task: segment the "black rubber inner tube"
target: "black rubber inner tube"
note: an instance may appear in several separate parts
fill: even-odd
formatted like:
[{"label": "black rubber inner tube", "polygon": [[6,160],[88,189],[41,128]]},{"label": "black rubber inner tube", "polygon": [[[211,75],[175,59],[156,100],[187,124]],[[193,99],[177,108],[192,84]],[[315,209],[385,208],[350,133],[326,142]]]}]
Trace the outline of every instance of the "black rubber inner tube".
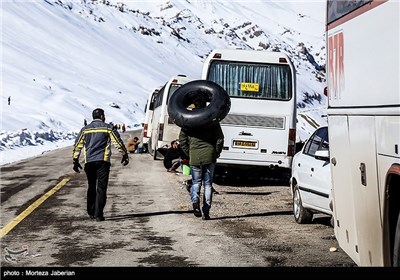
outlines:
[{"label": "black rubber inner tube", "polygon": [[[168,103],[168,110],[169,118],[177,125],[183,128],[189,128],[206,126],[211,125],[224,119],[229,112],[231,105],[230,98],[228,94],[221,86],[214,82],[205,80],[194,80],[183,85],[172,94]],[[197,102],[201,98],[206,102],[207,106],[200,108],[192,108],[192,105]]]}]

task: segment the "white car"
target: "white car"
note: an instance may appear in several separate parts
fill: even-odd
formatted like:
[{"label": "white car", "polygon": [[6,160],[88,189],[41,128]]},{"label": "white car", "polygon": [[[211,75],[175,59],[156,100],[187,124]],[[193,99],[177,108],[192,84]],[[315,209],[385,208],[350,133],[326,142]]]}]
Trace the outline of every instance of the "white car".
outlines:
[{"label": "white car", "polygon": [[[293,199],[293,211],[296,222],[300,224],[311,222],[313,217],[314,213],[324,213],[332,217],[331,192],[332,188],[330,168],[329,156],[328,126],[322,126],[317,129],[306,142],[300,151],[293,157],[292,166],[292,175],[290,179],[290,188]],[[332,224],[333,219],[331,219],[331,226]]]}]

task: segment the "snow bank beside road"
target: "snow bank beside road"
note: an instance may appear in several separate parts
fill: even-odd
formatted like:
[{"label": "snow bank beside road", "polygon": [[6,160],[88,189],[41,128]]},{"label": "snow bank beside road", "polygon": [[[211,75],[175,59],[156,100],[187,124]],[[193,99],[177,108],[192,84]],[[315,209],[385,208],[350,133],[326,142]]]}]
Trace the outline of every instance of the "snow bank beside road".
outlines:
[{"label": "snow bank beside road", "polygon": [[52,130],[37,132],[33,132],[25,129],[15,132],[10,132],[2,131],[0,135],[1,142],[0,143],[0,165],[2,165],[20,160],[39,155],[45,152],[68,146],[73,144],[77,135],[77,132],[64,132],[66,131],[57,132]]}]

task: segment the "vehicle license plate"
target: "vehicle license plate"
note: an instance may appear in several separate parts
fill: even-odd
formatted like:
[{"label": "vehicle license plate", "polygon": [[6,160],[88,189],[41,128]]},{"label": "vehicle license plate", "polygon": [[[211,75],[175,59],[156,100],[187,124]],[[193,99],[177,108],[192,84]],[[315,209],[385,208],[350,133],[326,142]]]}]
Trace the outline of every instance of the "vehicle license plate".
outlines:
[{"label": "vehicle license plate", "polygon": [[247,83],[244,82],[240,83],[240,90],[242,91],[259,92],[259,84],[257,83]]},{"label": "vehicle license plate", "polygon": [[233,140],[233,147],[250,148],[257,148],[257,142],[251,141],[245,141],[237,140]]}]

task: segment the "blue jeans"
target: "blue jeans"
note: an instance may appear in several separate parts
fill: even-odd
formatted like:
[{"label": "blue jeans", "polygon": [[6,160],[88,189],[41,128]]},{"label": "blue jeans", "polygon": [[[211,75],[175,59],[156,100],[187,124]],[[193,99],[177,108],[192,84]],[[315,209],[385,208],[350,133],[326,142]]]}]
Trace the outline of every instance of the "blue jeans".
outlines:
[{"label": "blue jeans", "polygon": [[203,205],[202,210],[204,214],[208,214],[211,207],[212,201],[212,185],[214,172],[216,163],[210,163],[212,164],[207,164],[200,166],[195,166],[191,165],[192,183],[191,190],[190,194],[192,203],[200,203],[200,192],[202,184],[204,184],[203,199]]}]

